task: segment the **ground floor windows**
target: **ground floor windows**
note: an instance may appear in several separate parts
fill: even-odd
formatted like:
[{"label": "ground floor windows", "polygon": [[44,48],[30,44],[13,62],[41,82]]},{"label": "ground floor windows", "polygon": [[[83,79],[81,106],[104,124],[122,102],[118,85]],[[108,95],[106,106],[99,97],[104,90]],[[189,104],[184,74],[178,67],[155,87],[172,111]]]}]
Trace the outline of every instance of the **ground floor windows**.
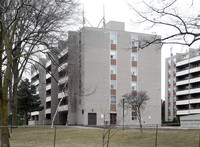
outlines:
[{"label": "ground floor windows", "polygon": [[134,111],[132,111],[132,120],[137,120],[137,113]]}]

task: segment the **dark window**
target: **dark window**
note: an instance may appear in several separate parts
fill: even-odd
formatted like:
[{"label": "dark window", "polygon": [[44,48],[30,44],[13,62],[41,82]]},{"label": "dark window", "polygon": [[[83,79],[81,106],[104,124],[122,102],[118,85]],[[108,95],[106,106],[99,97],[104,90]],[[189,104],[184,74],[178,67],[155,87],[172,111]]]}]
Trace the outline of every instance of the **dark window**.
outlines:
[{"label": "dark window", "polygon": [[117,120],[117,114],[110,114],[110,124],[116,124]]},{"label": "dark window", "polygon": [[68,61],[68,53],[65,54],[65,55],[60,58],[59,59],[59,64],[61,65],[63,63]]},{"label": "dark window", "polygon": [[97,117],[96,119],[96,113],[88,113],[88,125],[96,125],[96,121]]},{"label": "dark window", "polygon": [[46,102],[46,109],[52,108],[51,107],[51,102],[49,101],[50,102]]}]

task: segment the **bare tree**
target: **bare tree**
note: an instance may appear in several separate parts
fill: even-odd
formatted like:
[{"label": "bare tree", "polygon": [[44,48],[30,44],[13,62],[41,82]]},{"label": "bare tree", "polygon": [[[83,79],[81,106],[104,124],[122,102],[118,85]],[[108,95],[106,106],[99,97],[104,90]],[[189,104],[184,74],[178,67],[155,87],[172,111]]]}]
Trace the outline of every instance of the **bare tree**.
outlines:
[{"label": "bare tree", "polygon": [[[35,53],[40,52],[44,53],[55,45],[63,32],[66,26],[73,23],[72,18],[78,5],[74,0],[64,0],[60,1],[50,0],[14,0],[1,0],[0,3],[0,67],[0,82],[1,80],[0,89],[0,125],[4,127],[1,128],[1,146],[5,147],[9,147],[9,135],[7,125],[8,113],[8,90],[14,94],[10,94],[13,100],[13,116],[17,117],[16,116],[17,105],[17,95],[16,91],[18,83],[29,60],[31,55]],[[12,87],[9,85],[13,85]]]},{"label": "bare tree", "polygon": [[162,38],[158,38],[156,37],[157,35],[150,40],[148,40],[144,43],[140,45],[140,48],[143,48],[153,43],[172,44],[176,44],[188,46],[190,47],[191,46],[200,41],[200,28],[199,30],[200,25],[199,10],[194,7],[196,7],[195,2],[198,3],[200,2],[194,0],[186,2],[187,4],[182,7],[179,6],[184,2],[180,0],[167,0],[169,1],[154,0],[144,1],[144,0],[139,4],[140,6],[141,7],[136,7],[139,6],[131,2],[128,4],[133,11],[138,17],[138,18],[137,22],[141,24],[141,23],[147,25],[145,26],[146,28],[148,23],[148,29],[152,29],[157,28],[158,32],[165,31],[166,34],[162,35]]},{"label": "bare tree", "polygon": [[[139,92],[135,92],[128,94],[126,94],[122,97],[124,97],[124,105],[126,108],[130,108],[134,110],[135,110],[136,114],[137,114],[137,118],[139,122],[140,126],[140,134],[141,138],[143,134],[142,127],[142,119],[141,112],[145,107],[146,101],[150,99],[149,96],[148,96],[146,91],[137,91]],[[123,101],[121,101],[120,104],[121,106],[123,103]]]}]

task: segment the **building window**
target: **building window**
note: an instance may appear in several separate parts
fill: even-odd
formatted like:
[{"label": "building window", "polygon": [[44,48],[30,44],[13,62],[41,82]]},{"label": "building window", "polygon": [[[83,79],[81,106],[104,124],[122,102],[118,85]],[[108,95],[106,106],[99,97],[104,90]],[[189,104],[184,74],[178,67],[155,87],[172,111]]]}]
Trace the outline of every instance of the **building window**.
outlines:
[{"label": "building window", "polygon": [[111,89],[116,89],[116,80],[112,80],[110,81],[111,87]]},{"label": "building window", "polygon": [[173,82],[176,83],[176,78],[175,79],[174,77]]},{"label": "building window", "polygon": [[171,66],[171,60],[168,60],[168,66]]},{"label": "building window", "polygon": [[134,111],[132,111],[132,120],[137,120],[137,113]]},{"label": "building window", "polygon": [[137,61],[137,52],[131,52],[131,55],[132,61]]},{"label": "building window", "polygon": [[170,96],[169,98],[168,96],[168,102],[172,101],[171,100]]},{"label": "building window", "polygon": [[116,74],[117,72],[116,65],[112,65],[111,64],[110,69],[111,74]]},{"label": "building window", "polygon": [[133,81],[131,83],[132,90],[137,90],[137,83]]},{"label": "building window", "polygon": [[168,92],[172,91],[170,90],[172,89],[168,88]]},{"label": "building window", "polygon": [[110,53],[111,60],[112,59],[116,59],[117,57],[117,52],[115,50],[111,50]]},{"label": "building window", "polygon": [[168,84],[172,83],[171,82],[171,79],[168,79]]},{"label": "building window", "polygon": [[173,69],[173,73],[175,74],[176,73],[176,69]]},{"label": "building window", "polygon": [[173,99],[174,103],[176,100],[176,96],[174,96]]},{"label": "building window", "polygon": [[171,70],[168,70],[168,74],[170,75],[171,74]]},{"label": "building window", "polygon": [[139,43],[139,41],[137,36],[131,36],[131,45],[134,46],[138,47]]},{"label": "building window", "polygon": [[176,87],[173,87],[173,92],[176,92]]},{"label": "building window", "polygon": [[172,110],[171,109],[170,105],[168,108],[168,111]]},{"label": "building window", "polygon": [[116,96],[112,95],[111,96],[111,104],[116,104]]},{"label": "building window", "polygon": [[174,58],[173,61],[174,64],[176,64],[176,58]]},{"label": "building window", "polygon": [[110,37],[111,44],[117,44],[117,34],[116,33],[112,33],[111,32]]},{"label": "building window", "polygon": [[137,76],[137,68],[135,67],[131,67],[131,72],[133,76]]},{"label": "building window", "polygon": [[173,110],[176,111],[176,106],[173,106]]}]

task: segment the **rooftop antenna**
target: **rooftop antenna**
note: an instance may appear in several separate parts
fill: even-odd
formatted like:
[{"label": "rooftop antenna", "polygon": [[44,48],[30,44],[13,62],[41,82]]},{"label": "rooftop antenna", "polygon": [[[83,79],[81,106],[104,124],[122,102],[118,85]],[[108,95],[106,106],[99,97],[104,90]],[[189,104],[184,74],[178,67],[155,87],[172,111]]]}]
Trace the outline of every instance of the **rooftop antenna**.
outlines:
[{"label": "rooftop antenna", "polygon": [[105,6],[103,4],[103,25],[104,29],[106,25],[105,20],[106,22],[105,17]]},{"label": "rooftop antenna", "polygon": [[172,50],[172,46],[171,45],[170,51],[170,55],[173,56]]},{"label": "rooftop antenna", "polygon": [[82,13],[83,17],[83,28],[85,26],[86,22],[92,27],[93,27],[89,21],[85,18],[84,10],[84,6],[83,4],[83,9]]},{"label": "rooftop antenna", "polygon": [[83,9],[82,13],[83,19],[83,28],[85,24],[85,20],[84,11],[84,6],[83,4]]},{"label": "rooftop antenna", "polygon": [[103,23],[103,27],[104,29],[106,25],[105,24],[105,9],[103,4],[103,17],[100,21],[97,27],[98,28],[101,23],[102,21]]}]

